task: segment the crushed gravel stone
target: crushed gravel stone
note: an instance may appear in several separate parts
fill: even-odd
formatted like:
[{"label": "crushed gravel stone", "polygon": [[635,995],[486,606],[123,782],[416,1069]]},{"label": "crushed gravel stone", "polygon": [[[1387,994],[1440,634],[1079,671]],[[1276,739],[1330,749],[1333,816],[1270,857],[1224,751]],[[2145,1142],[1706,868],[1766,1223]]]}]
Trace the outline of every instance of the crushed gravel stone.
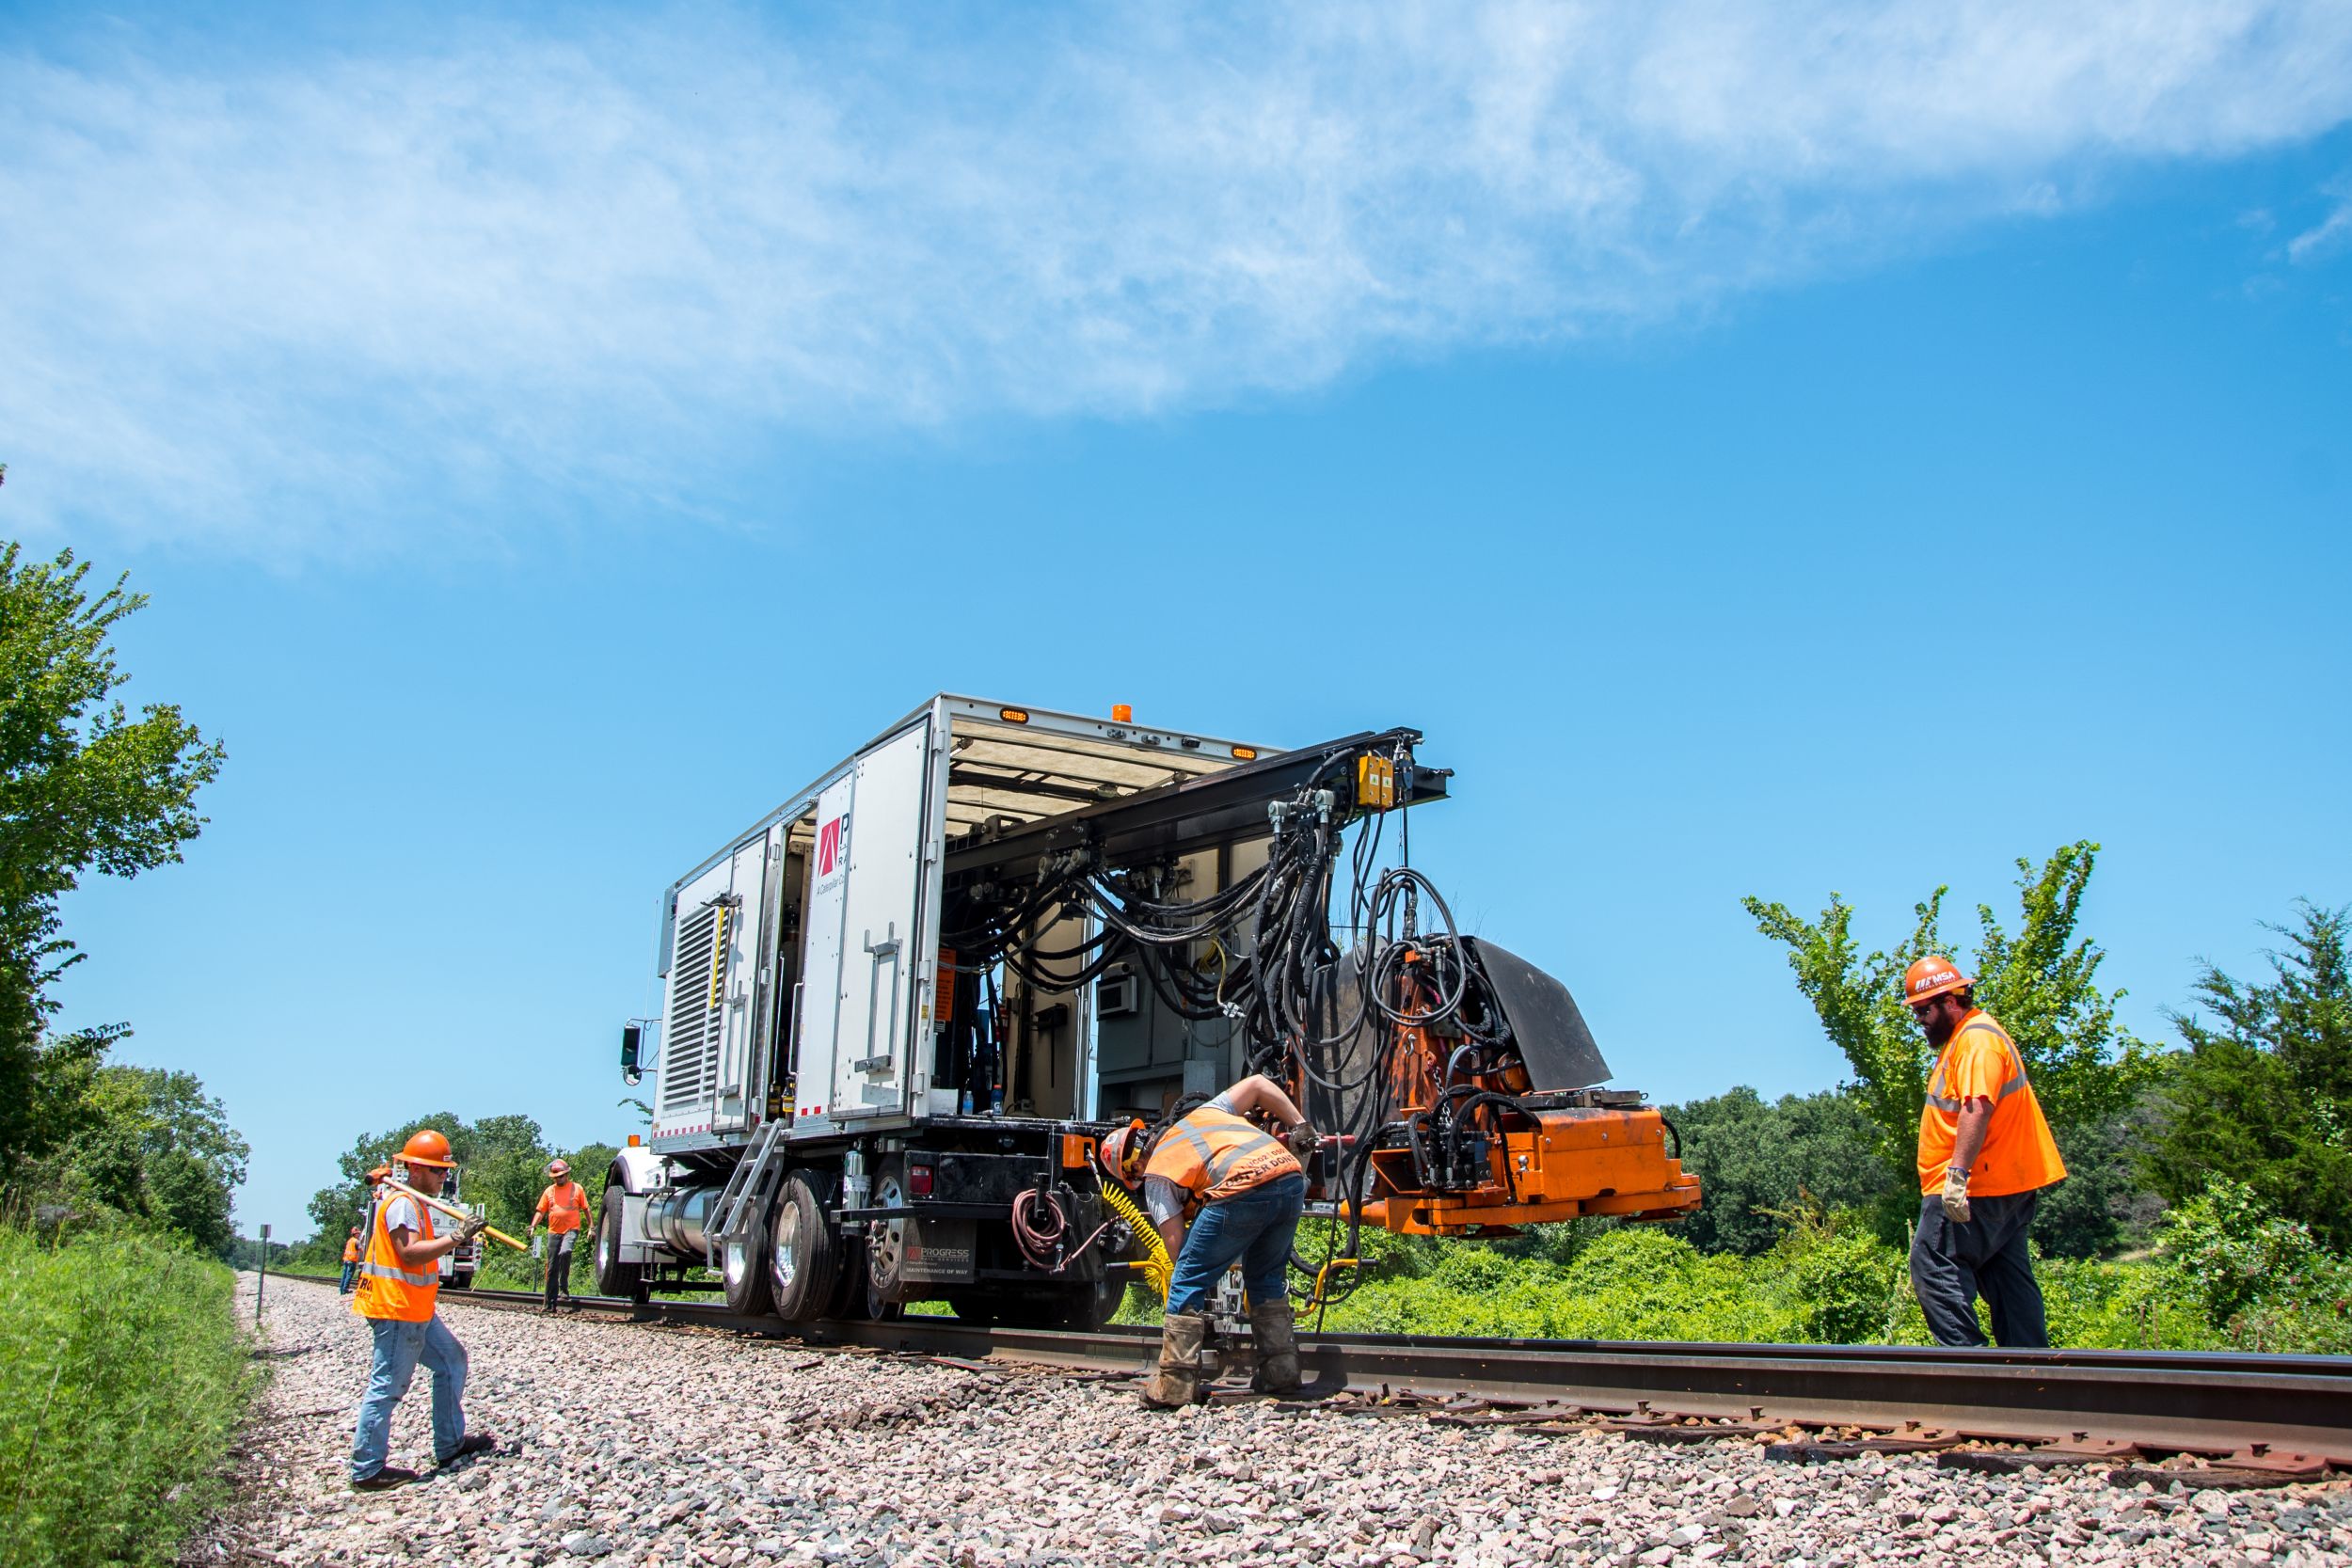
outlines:
[{"label": "crushed gravel stone", "polygon": [[[847,1354],[726,1335],[470,1307],[445,1292],[443,1315],[471,1354],[469,1422],[499,1436],[499,1451],[385,1494],[349,1492],[346,1452],[369,1363],[367,1331],[330,1287],[274,1279],[264,1313],[276,1379],[242,1448],[241,1508],[193,1550],[191,1560],[358,1567],[453,1564],[526,1568],[789,1568],[818,1563],[865,1568],[1005,1568],[1081,1563],[1421,1564],[1782,1565],[2080,1563],[2352,1565],[2352,1489],[2342,1483],[2251,1493],[2119,1490],[2097,1469],[2013,1478],[1939,1469],[1929,1455],[1879,1456],[1804,1467],[1766,1460],[1755,1442],[1661,1448],[1600,1433],[1551,1436],[1319,1413],[1290,1417],[1263,1402],[1157,1415],[1136,1409],[1132,1385]],[[430,1465],[428,1375],[421,1370],[392,1426],[393,1463]]]}]

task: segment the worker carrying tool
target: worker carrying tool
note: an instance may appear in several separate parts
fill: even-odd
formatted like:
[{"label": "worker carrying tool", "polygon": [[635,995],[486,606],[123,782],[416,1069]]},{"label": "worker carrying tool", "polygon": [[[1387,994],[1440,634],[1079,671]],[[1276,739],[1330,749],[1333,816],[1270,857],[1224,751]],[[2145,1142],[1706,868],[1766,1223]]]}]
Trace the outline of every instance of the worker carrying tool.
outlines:
[{"label": "worker carrying tool", "polygon": [[418,1472],[387,1463],[391,1413],[405,1393],[420,1361],[433,1372],[432,1431],[437,1466],[495,1447],[491,1433],[466,1432],[462,1402],[468,1369],[468,1353],[436,1313],[439,1258],[487,1228],[482,1218],[467,1217],[452,1233],[436,1235],[432,1210],[453,1163],[448,1139],[437,1131],[423,1128],[411,1135],[399,1154],[415,1191],[389,1180],[373,1206],[368,1241],[360,1262],[353,1309],[370,1322],[373,1337],[372,1374],[358,1416],[349,1473],[354,1491],[377,1491],[418,1480]]},{"label": "worker carrying tool", "polygon": [[546,1169],[551,1182],[539,1196],[531,1227],[534,1233],[544,1222],[549,1234],[546,1257],[545,1312],[551,1315],[558,1310],[559,1296],[567,1305],[571,1303],[570,1275],[576,1243],[587,1203],[584,1188],[570,1178],[568,1163],[560,1158],[551,1161]]},{"label": "worker carrying tool", "polygon": [[1930,1077],[1919,1127],[1917,1166],[1924,1199],[1908,1262],[1914,1289],[1936,1342],[1952,1347],[1982,1347],[1985,1343],[1974,1303],[1980,1294],[1989,1310],[1995,1341],[2004,1348],[2048,1346],[2042,1301],[2026,1243],[2039,1193],[2067,1174],[2014,1041],[1993,1016],[1976,1006],[1974,983],[1942,955],[1929,955],[1908,966],[1902,997],[1939,1056]]},{"label": "worker carrying tool", "polygon": [[[1319,1140],[1285,1090],[1263,1075],[1252,1075],[1152,1136],[1139,1120],[1108,1134],[1100,1150],[1105,1171],[1131,1190],[1140,1184],[1146,1209],[1176,1262],[1168,1292],[1158,1367],[1141,1395],[1146,1406],[1168,1409],[1204,1401],[1199,1360],[1210,1331],[1207,1294],[1230,1267],[1240,1261],[1256,1360],[1251,1387],[1262,1393],[1291,1393],[1300,1387],[1301,1372],[1286,1272],[1308,1186],[1301,1161],[1311,1155]],[[1281,1134],[1259,1127],[1252,1117],[1270,1122]]]},{"label": "worker carrying tool", "polygon": [[353,1289],[361,1251],[361,1233],[358,1226],[353,1226],[350,1230],[342,1254],[342,1268],[338,1293],[348,1294]]}]

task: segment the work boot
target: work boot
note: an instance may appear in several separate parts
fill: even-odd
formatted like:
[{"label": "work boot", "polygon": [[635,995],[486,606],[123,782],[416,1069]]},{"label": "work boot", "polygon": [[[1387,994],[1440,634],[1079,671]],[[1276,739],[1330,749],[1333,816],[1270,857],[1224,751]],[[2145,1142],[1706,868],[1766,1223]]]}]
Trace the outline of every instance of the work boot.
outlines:
[{"label": "work boot", "polygon": [[368,1492],[386,1490],[417,1481],[420,1478],[418,1471],[387,1464],[367,1478],[350,1481],[352,1491]]},{"label": "work boot", "polygon": [[1256,1360],[1250,1387],[1258,1393],[1279,1395],[1295,1394],[1301,1387],[1302,1380],[1293,1304],[1286,1296],[1269,1302],[1249,1304],[1249,1322]]},{"label": "work boot", "polygon": [[1208,1398],[1200,1375],[1200,1359],[1211,1324],[1206,1314],[1172,1312],[1166,1315],[1157,1370],[1142,1389],[1141,1400],[1146,1408],[1174,1409],[1191,1403],[1206,1403]]}]

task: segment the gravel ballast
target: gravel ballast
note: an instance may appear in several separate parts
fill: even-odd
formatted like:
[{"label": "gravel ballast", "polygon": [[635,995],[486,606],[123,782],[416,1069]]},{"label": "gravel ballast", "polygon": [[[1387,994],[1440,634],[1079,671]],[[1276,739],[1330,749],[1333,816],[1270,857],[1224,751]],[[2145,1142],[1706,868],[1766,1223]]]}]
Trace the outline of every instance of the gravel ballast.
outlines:
[{"label": "gravel ballast", "polygon": [[[2352,1491],[2341,1484],[2237,1494],[2116,1489],[2098,1469],[2013,1479],[1938,1469],[1931,1456],[1890,1456],[1804,1467],[1769,1461],[1748,1441],[1665,1449],[1601,1433],[1547,1436],[1319,1413],[1287,1418],[1263,1402],[1161,1415],[1136,1409],[1132,1386],[847,1354],[711,1333],[445,1305],[444,1317],[471,1353],[469,1421],[498,1435],[500,1451],[387,1494],[352,1494],[345,1480],[352,1421],[368,1367],[367,1329],[330,1287],[273,1280],[265,1315],[277,1378],[246,1442],[243,1511],[195,1555],[286,1564],[698,1565],[721,1568],[1170,1562],[1618,1565],[2100,1562],[2352,1564]],[[393,1463],[429,1465],[429,1377],[421,1370],[393,1421]]]}]

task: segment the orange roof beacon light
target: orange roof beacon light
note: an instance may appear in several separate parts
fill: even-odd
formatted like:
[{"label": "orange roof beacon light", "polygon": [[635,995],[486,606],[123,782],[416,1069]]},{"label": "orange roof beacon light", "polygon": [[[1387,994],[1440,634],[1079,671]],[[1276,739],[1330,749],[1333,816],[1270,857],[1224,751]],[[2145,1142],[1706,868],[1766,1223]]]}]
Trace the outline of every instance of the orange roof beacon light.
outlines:
[{"label": "orange roof beacon light", "polygon": [[1113,705],[1111,711],[1112,721],[1119,723],[1128,723],[1133,721],[1133,709],[1131,705],[1121,703]]}]

